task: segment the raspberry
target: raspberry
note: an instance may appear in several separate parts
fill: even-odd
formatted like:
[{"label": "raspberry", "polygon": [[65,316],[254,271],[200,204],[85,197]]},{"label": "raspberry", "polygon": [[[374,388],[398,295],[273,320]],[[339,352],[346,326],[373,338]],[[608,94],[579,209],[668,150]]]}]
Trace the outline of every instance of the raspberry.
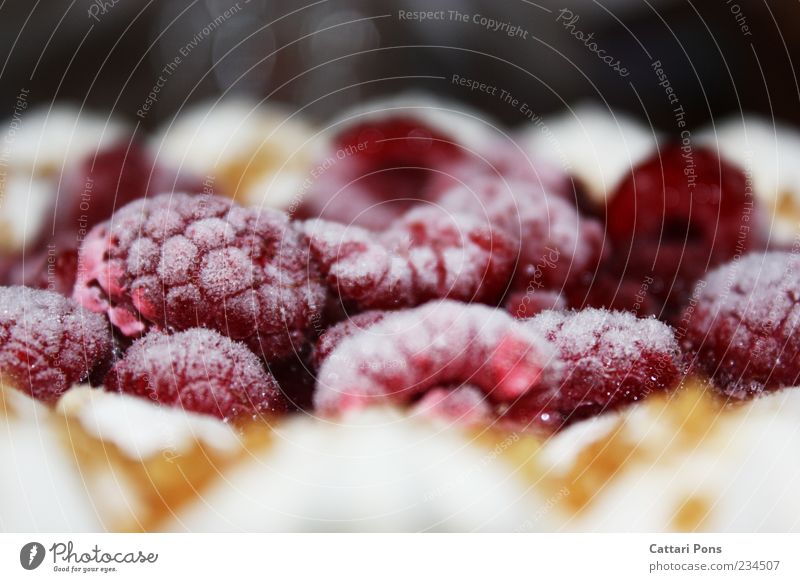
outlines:
[{"label": "raspberry", "polygon": [[15,260],[6,278],[10,285],[19,285],[56,292],[67,297],[71,297],[76,279],[78,256],[77,246],[68,240],[60,244],[54,243],[45,250],[34,255]]},{"label": "raspberry", "polygon": [[794,386],[800,383],[800,273],[797,257],[793,253],[771,252],[763,254],[752,254],[716,269],[706,279],[705,284],[698,284],[697,291],[681,316],[678,330],[686,332],[683,348],[696,357],[697,367],[713,378],[715,385],[726,395],[741,398],[782,387]]},{"label": "raspberry", "polygon": [[655,278],[654,297],[669,308],[688,294],[693,283],[709,269],[752,247],[758,238],[753,234],[756,228],[752,195],[748,193],[747,177],[741,170],[719,159],[712,151],[701,148],[688,152],[687,157],[678,145],[670,145],[635,168],[630,176],[621,183],[607,207],[607,231],[621,264],[617,273],[636,280],[648,275]]},{"label": "raspberry", "polygon": [[317,410],[323,413],[333,413],[387,401],[408,402],[432,388],[468,384],[474,385],[495,402],[512,401],[538,384],[549,353],[546,343],[503,311],[479,305],[470,305],[444,299],[412,309],[390,313],[367,329],[343,340],[324,361],[319,372],[314,402]]},{"label": "raspberry", "polygon": [[375,310],[361,313],[351,317],[329,328],[321,335],[314,348],[312,356],[312,362],[315,369],[319,369],[323,363],[331,353],[344,339],[348,338],[357,333],[365,330],[374,324],[380,322],[384,317],[387,312]]},{"label": "raspberry", "polygon": [[324,170],[311,188],[300,211],[301,216],[331,220],[378,230],[389,226],[394,219],[421,200],[427,184],[438,169],[462,156],[460,146],[449,136],[442,133],[423,121],[404,115],[397,115],[387,118],[363,121],[347,128],[333,139],[333,150],[320,165]]},{"label": "raspberry", "polygon": [[527,319],[532,317],[545,310],[565,310],[567,306],[565,299],[559,293],[551,291],[536,291],[534,292],[514,292],[505,300],[505,309],[517,319]]},{"label": "raspberry", "polygon": [[427,197],[435,200],[448,190],[460,186],[468,186],[485,179],[502,180],[514,183],[527,183],[531,187],[563,197],[573,196],[573,185],[569,176],[559,168],[539,159],[533,159],[523,152],[517,144],[508,140],[496,140],[474,152],[464,151],[462,155],[446,163],[431,178],[426,188]]},{"label": "raspberry", "polygon": [[54,401],[75,383],[85,379],[89,374],[111,351],[111,338],[109,328],[103,317],[80,308],[71,300],[56,293],[22,287],[0,287],[0,380],[5,384],[13,386],[41,400]]},{"label": "raspberry", "polygon": [[111,221],[95,226],[80,248],[78,278],[73,296],[91,311],[107,312],[112,323],[128,336],[137,336],[150,327],[180,331],[193,327],[207,327],[244,342],[270,361],[286,357],[305,341],[307,330],[325,298],[324,291],[304,250],[300,234],[292,227],[284,213],[269,209],[260,210],[243,208],[221,197],[167,194],[131,203],[116,213]]},{"label": "raspberry", "polygon": [[447,421],[456,421],[462,424],[479,425],[487,425],[491,424],[495,416],[493,407],[487,399],[485,394],[476,387],[469,385],[464,385],[453,388],[444,387],[431,389],[424,394],[414,408],[414,413],[424,416]]},{"label": "raspberry", "polygon": [[596,309],[587,309],[575,312],[546,311],[527,321],[526,325],[530,331],[543,337],[550,343],[556,354],[551,364],[547,382],[542,382],[526,394],[506,412],[505,419],[517,423],[530,423],[551,428],[559,428],[568,422],[591,416],[627,403],[638,401],[655,391],[663,390],[675,384],[679,376],[679,348],[671,328],[654,318],[640,319],[628,312],[614,312]]},{"label": "raspberry", "polygon": [[541,289],[557,289],[594,268],[603,251],[603,235],[601,225],[593,219],[581,217],[570,202],[560,197],[549,194],[540,187],[529,182],[508,181],[494,177],[482,177],[474,182],[453,188],[443,193],[437,202],[448,211],[470,214],[513,238],[515,242],[515,253],[520,254],[511,289],[533,291]]},{"label": "raspberry", "polygon": [[389,309],[418,305],[432,299],[449,298],[480,302],[496,301],[503,292],[513,268],[514,252],[509,238],[471,216],[449,214],[436,207],[421,207],[412,210],[390,229],[382,233],[374,233],[361,228],[322,221],[311,221],[305,224],[313,254],[320,264],[330,287],[347,304],[353,304],[360,309]]},{"label": "raspberry", "polygon": [[155,331],[136,341],[128,350],[124,358],[115,365],[106,378],[106,389],[148,398],[155,402],[172,406],[180,406],[187,410],[217,416],[226,420],[245,414],[255,415],[259,413],[285,411],[285,404],[276,380],[265,370],[257,357],[243,344],[234,341],[212,330],[196,328],[170,335]]}]

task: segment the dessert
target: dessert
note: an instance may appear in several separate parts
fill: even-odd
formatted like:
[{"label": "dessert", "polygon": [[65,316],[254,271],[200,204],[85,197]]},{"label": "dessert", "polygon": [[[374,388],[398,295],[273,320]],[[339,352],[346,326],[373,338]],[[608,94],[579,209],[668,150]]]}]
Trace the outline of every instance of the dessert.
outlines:
[{"label": "dessert", "polygon": [[[656,151],[650,134],[627,118],[621,128],[637,151],[612,151],[600,167],[580,166],[583,145],[575,141],[576,165],[565,172],[545,159],[539,139],[527,133],[503,141],[491,123],[453,105],[406,99],[371,103],[334,123],[322,149],[307,158],[336,161],[319,172],[306,166],[312,187],[292,186],[304,199],[284,211],[261,207],[281,197],[240,205],[255,178],[235,162],[251,156],[257,176],[274,176],[293,154],[260,157],[274,136],[246,123],[242,105],[227,110],[239,127],[212,130],[160,136],[173,156],[197,163],[192,173],[213,171],[225,176],[227,196],[178,191],[178,173],[156,194],[138,180],[148,157],[134,148],[98,155],[124,183],[124,204],[98,207],[97,223],[71,255],[60,256],[45,281],[71,296],[23,287],[0,287],[0,422],[13,438],[0,446],[0,462],[18,466],[20,456],[48,468],[63,490],[41,489],[71,511],[43,523],[56,529],[329,531],[780,530],[796,530],[798,380],[796,316],[797,270],[793,253],[772,240],[764,195],[750,192],[747,171],[713,148],[693,148],[690,172],[682,149],[665,141]],[[37,528],[36,508],[5,508],[26,492],[3,483],[0,507],[6,528]],[[607,137],[617,123],[583,107],[578,117]],[[58,231],[75,236],[69,211]],[[74,160],[64,172],[87,170]],[[37,480],[22,467],[19,478]]]}]

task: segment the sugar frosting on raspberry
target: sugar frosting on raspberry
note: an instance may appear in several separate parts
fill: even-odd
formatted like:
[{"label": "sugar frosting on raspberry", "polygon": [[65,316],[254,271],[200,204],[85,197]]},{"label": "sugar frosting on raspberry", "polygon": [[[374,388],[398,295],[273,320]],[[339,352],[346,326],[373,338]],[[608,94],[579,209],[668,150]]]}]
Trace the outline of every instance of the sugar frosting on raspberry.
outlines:
[{"label": "sugar frosting on raspberry", "polygon": [[282,412],[285,408],[285,402],[276,381],[259,360],[246,346],[211,330],[197,328],[170,335],[155,331],[136,341],[106,377],[106,389],[147,398],[154,402],[229,419],[244,414],[253,415],[268,412]]},{"label": "sugar frosting on raspberry", "polygon": [[385,316],[387,312],[376,310],[356,314],[328,328],[320,337],[314,347],[312,358],[313,365],[318,369],[324,361],[339,344],[345,339],[355,334],[366,330],[374,324],[382,320]]},{"label": "sugar frosting on raspberry", "polygon": [[341,342],[324,362],[319,372],[314,402],[318,411],[327,414],[384,402],[407,402],[431,388],[448,385],[473,384],[494,401],[512,401],[542,381],[541,374],[549,359],[548,345],[537,335],[503,311],[479,305],[471,305],[445,300],[426,304],[420,307],[388,314],[379,322]]},{"label": "sugar frosting on raspberry", "polygon": [[559,289],[569,281],[576,280],[594,267],[604,252],[603,230],[598,221],[580,215],[572,203],[557,195],[551,194],[530,181],[508,180],[496,177],[484,176],[471,183],[456,186],[442,193],[436,202],[449,211],[469,214],[513,238],[518,259],[511,289],[534,291],[544,289]]},{"label": "sugar frosting on raspberry", "polygon": [[525,322],[529,329],[545,338],[553,346],[556,361],[562,365],[553,368],[547,382],[541,382],[512,406],[507,416],[518,422],[527,419],[549,426],[558,427],[567,422],[611,410],[622,404],[638,401],[653,393],[673,386],[679,378],[679,347],[672,328],[654,318],[638,318],[630,312],[613,312],[596,308],[573,312],[545,311]]},{"label": "sugar frosting on raspberry", "polygon": [[334,296],[361,309],[387,309],[418,305],[432,299],[447,298],[478,302],[496,300],[503,292],[514,266],[515,256],[513,246],[508,236],[470,215],[449,213],[440,208],[428,206],[412,209],[394,226],[381,233],[327,221],[309,221],[303,226],[314,256],[319,262]]},{"label": "sugar frosting on raspberry", "polygon": [[212,328],[234,339],[247,342],[253,350],[270,360],[285,357],[304,343],[313,316],[323,306],[324,292],[298,233],[283,212],[269,209],[260,210],[243,208],[223,198],[211,196],[194,197],[183,194],[165,194],[131,203],[117,212],[111,220],[94,227],[80,249],[78,275],[74,296],[79,302],[93,311],[106,312],[112,323],[128,336],[137,336],[150,327],[180,330],[196,327]]},{"label": "sugar frosting on raspberry", "polygon": [[755,253],[721,267],[714,271],[701,283],[681,316],[681,326],[686,332],[684,347],[695,356],[698,367],[713,378],[717,387],[729,396],[743,397],[782,387],[797,385],[800,381],[800,272],[800,261],[794,254],[786,252]]},{"label": "sugar frosting on raspberry", "polygon": [[77,382],[84,379],[108,354],[111,348],[110,331],[104,318],[79,307],[71,300],[52,292],[21,287],[0,287],[0,380],[43,401],[53,401]]}]

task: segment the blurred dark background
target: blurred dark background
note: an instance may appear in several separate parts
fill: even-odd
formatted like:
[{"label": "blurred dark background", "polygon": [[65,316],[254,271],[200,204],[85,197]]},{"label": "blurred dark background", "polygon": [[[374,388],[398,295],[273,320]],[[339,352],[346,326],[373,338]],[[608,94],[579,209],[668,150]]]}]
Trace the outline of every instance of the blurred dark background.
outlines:
[{"label": "blurred dark background", "polygon": [[[421,88],[469,102],[511,124],[522,120],[519,111],[494,96],[468,91],[449,82],[453,73],[503,88],[542,114],[588,97],[628,111],[667,132],[676,130],[673,112],[650,64],[660,59],[692,127],[733,111],[752,110],[800,123],[796,62],[800,57],[800,2],[751,0],[691,2],[680,0],[529,1],[525,0],[330,0],[326,1],[252,0],[210,0],[189,2],[112,0],[34,2],[14,0],[0,6],[0,106],[9,114],[20,89],[30,89],[30,103],[67,100],[106,112],[112,111],[150,128],[191,102],[228,93],[241,93],[288,102],[321,119],[369,96],[397,93],[401,88]],[[469,22],[449,19],[420,22],[398,18],[399,10],[456,10],[469,16]],[[598,46],[619,60],[631,73],[622,78],[570,32],[592,33]],[[520,27],[528,38],[493,31],[472,20],[475,14]],[[161,75],[164,79],[149,112],[136,116]],[[556,19],[563,7],[580,17],[570,30]],[[178,57],[181,61],[166,76],[163,69]]]}]

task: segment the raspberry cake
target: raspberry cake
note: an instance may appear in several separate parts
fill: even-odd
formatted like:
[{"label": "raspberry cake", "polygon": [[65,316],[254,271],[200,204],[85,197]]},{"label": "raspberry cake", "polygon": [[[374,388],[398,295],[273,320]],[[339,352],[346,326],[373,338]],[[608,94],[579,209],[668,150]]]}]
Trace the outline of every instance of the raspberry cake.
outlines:
[{"label": "raspberry cake", "polygon": [[[11,438],[0,445],[0,462],[17,468],[18,478],[0,484],[0,517],[6,529],[149,531],[597,531],[791,531],[800,529],[798,452],[800,300],[794,251],[777,242],[769,226],[787,218],[733,156],[706,142],[691,149],[691,173],[681,149],[626,118],[583,107],[551,126],[575,163],[563,169],[531,129],[511,135],[470,110],[416,96],[366,104],[332,122],[310,150],[312,130],[299,130],[279,147],[275,135],[303,120],[284,115],[268,132],[270,109],[232,102],[196,110],[149,142],[175,166],[192,165],[155,190],[120,176],[120,202],[99,208],[71,261],[58,262],[58,289],[8,285],[0,289],[0,421]],[[307,160],[295,167],[298,204],[272,194],[255,200],[247,193],[256,181],[280,173],[302,149]],[[595,133],[590,144],[620,130],[631,150],[586,165],[576,126]],[[212,171],[225,183],[216,194],[187,177]],[[121,169],[158,156],[126,149]],[[53,233],[76,236],[68,211]],[[74,159],[62,171],[86,173]],[[44,497],[43,515],[30,501]]]}]

